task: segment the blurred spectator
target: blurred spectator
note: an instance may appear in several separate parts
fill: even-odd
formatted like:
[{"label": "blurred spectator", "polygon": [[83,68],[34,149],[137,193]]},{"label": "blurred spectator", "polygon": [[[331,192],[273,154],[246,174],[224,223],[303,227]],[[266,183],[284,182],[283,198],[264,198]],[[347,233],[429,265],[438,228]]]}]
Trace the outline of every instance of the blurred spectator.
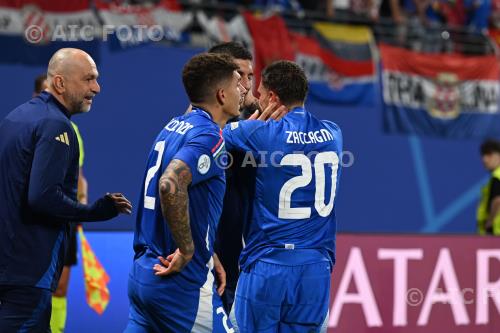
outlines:
[{"label": "blurred spectator", "polygon": [[[259,6],[276,8],[280,10],[287,10],[304,11],[302,10],[310,11],[314,11],[329,12],[329,8],[331,3],[336,0],[255,0],[254,3]],[[244,1],[238,1],[241,2],[246,2]]]},{"label": "blurred spectator", "polygon": [[378,17],[378,11],[382,0],[351,0],[351,11],[355,13],[356,14],[360,14],[371,18],[374,19]]},{"label": "blurred spectator", "polygon": [[132,5],[150,5],[157,4],[161,1],[159,0],[128,0],[123,2]]},{"label": "blurred spectator", "polygon": [[298,0],[298,1],[303,10],[318,11],[325,10],[327,7],[327,2],[331,2],[331,0]]},{"label": "blurred spectator", "polygon": [[298,0],[255,0],[254,3],[255,5],[266,8],[267,9],[272,9],[280,11],[287,10],[301,11],[303,9],[302,8]]},{"label": "blurred spectator", "polygon": [[[237,5],[246,6],[250,6],[254,4],[254,0],[220,0],[217,2],[220,2]],[[202,2],[199,0],[198,0],[198,2]]]},{"label": "blurred spectator", "polygon": [[490,17],[491,23],[492,26],[496,28],[500,28],[500,0],[492,0],[492,12]]},{"label": "blurred spectator", "polygon": [[351,12],[357,15],[365,16],[373,20],[378,18],[378,11],[382,0],[329,0],[327,3],[327,16],[333,16],[336,9],[347,11]]},{"label": "blurred spectator", "polygon": [[380,9],[380,16],[385,17],[390,17],[398,24],[402,24],[414,18],[419,20],[421,24],[427,25],[432,24],[447,24],[455,26],[463,26],[466,22],[466,13],[464,4],[464,0],[383,0]]},{"label": "blurred spectator", "polygon": [[437,19],[439,19],[441,23],[451,26],[457,27],[461,27],[465,25],[467,19],[466,12],[463,0],[433,0],[432,3],[432,9],[433,13]]},{"label": "blurred spectator", "polygon": [[408,18],[417,15],[417,10],[424,6],[421,4],[423,3],[427,4],[428,1],[424,0],[420,1],[416,0],[382,0],[379,11],[379,15],[382,17],[389,17],[393,19],[396,24],[402,24],[406,22]]},{"label": "blurred spectator", "polygon": [[468,27],[477,32],[482,32],[486,30],[488,25],[488,21],[492,10],[492,5],[491,0],[464,0],[465,7],[468,13],[468,17],[467,22]]}]

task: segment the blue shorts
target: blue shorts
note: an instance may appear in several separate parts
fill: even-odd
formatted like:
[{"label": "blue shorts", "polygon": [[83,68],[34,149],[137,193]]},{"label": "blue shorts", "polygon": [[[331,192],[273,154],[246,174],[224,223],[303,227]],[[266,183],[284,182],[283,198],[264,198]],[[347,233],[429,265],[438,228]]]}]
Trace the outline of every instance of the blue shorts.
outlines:
[{"label": "blue shorts", "polygon": [[5,333],[27,332],[28,333],[50,333],[50,322],[52,294],[51,290],[32,287],[18,286],[0,286],[0,332]]},{"label": "blue shorts", "polygon": [[214,279],[211,272],[205,284],[200,288],[192,288],[180,282],[174,275],[170,277],[156,277],[152,269],[143,267],[135,263],[128,284],[128,294],[130,302],[129,321],[124,333],[149,333],[153,332],[164,333],[183,333],[187,332],[206,333],[234,333],[232,326],[223,308],[222,302],[214,287]]},{"label": "blue shorts", "polygon": [[230,318],[235,328],[235,332],[248,333],[273,333],[277,332],[284,333],[289,332],[300,333],[326,332],[327,327],[330,287],[331,263],[327,261],[291,266],[257,260],[249,270],[241,272],[236,291],[235,303],[231,312]]}]

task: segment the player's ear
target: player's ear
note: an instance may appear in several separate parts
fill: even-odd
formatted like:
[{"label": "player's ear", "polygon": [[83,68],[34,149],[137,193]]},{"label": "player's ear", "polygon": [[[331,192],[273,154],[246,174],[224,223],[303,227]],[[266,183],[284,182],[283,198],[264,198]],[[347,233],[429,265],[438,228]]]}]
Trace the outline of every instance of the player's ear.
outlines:
[{"label": "player's ear", "polygon": [[216,93],[216,97],[217,101],[220,105],[224,105],[225,97],[225,93],[223,88],[219,88]]},{"label": "player's ear", "polygon": [[59,75],[55,75],[52,81],[52,85],[54,89],[55,89],[58,94],[63,93],[65,90],[65,84],[64,79],[63,77]]},{"label": "player's ear", "polygon": [[269,101],[270,103],[275,102],[279,104],[280,102],[280,100],[277,94],[272,91],[269,91]]}]

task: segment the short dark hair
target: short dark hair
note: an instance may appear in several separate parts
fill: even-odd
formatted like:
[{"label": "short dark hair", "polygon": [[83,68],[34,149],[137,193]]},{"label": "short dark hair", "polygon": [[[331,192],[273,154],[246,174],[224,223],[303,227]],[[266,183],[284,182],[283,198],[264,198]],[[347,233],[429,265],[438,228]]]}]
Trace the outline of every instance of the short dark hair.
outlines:
[{"label": "short dark hair", "polygon": [[232,57],[226,54],[218,54],[202,53],[191,58],[186,64],[183,69],[182,76],[184,87],[189,98],[192,103],[200,103],[208,101],[220,82],[232,78],[233,72],[239,68],[234,62]]},{"label": "short dark hair", "polygon": [[34,93],[39,94],[41,93],[43,89],[43,84],[45,80],[46,82],[47,76],[47,74],[45,73],[36,77],[34,83]]},{"label": "short dark hair", "polygon": [[493,153],[500,153],[500,141],[493,139],[487,139],[481,144],[480,148],[480,152],[481,156],[487,155]]},{"label": "short dark hair", "polygon": [[305,74],[301,67],[292,61],[280,60],[282,61],[276,61],[265,68],[262,73],[262,85],[268,90],[275,92],[281,101],[285,105],[299,102],[303,103],[306,98],[308,90],[308,82]]},{"label": "short dark hair", "polygon": [[210,53],[227,54],[231,56],[236,59],[248,60],[252,61],[253,59],[252,55],[249,50],[240,43],[231,41],[232,42],[227,42],[218,44],[210,48],[208,51]]}]

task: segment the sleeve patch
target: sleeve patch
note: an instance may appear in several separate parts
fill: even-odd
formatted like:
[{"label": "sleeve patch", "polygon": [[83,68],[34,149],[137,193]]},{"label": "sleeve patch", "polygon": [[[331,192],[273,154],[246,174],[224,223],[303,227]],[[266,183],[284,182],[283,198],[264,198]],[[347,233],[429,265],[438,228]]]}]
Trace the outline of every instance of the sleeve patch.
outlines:
[{"label": "sleeve patch", "polygon": [[197,167],[198,172],[202,175],[204,175],[209,171],[211,163],[210,157],[208,155],[204,154],[198,158]]}]

